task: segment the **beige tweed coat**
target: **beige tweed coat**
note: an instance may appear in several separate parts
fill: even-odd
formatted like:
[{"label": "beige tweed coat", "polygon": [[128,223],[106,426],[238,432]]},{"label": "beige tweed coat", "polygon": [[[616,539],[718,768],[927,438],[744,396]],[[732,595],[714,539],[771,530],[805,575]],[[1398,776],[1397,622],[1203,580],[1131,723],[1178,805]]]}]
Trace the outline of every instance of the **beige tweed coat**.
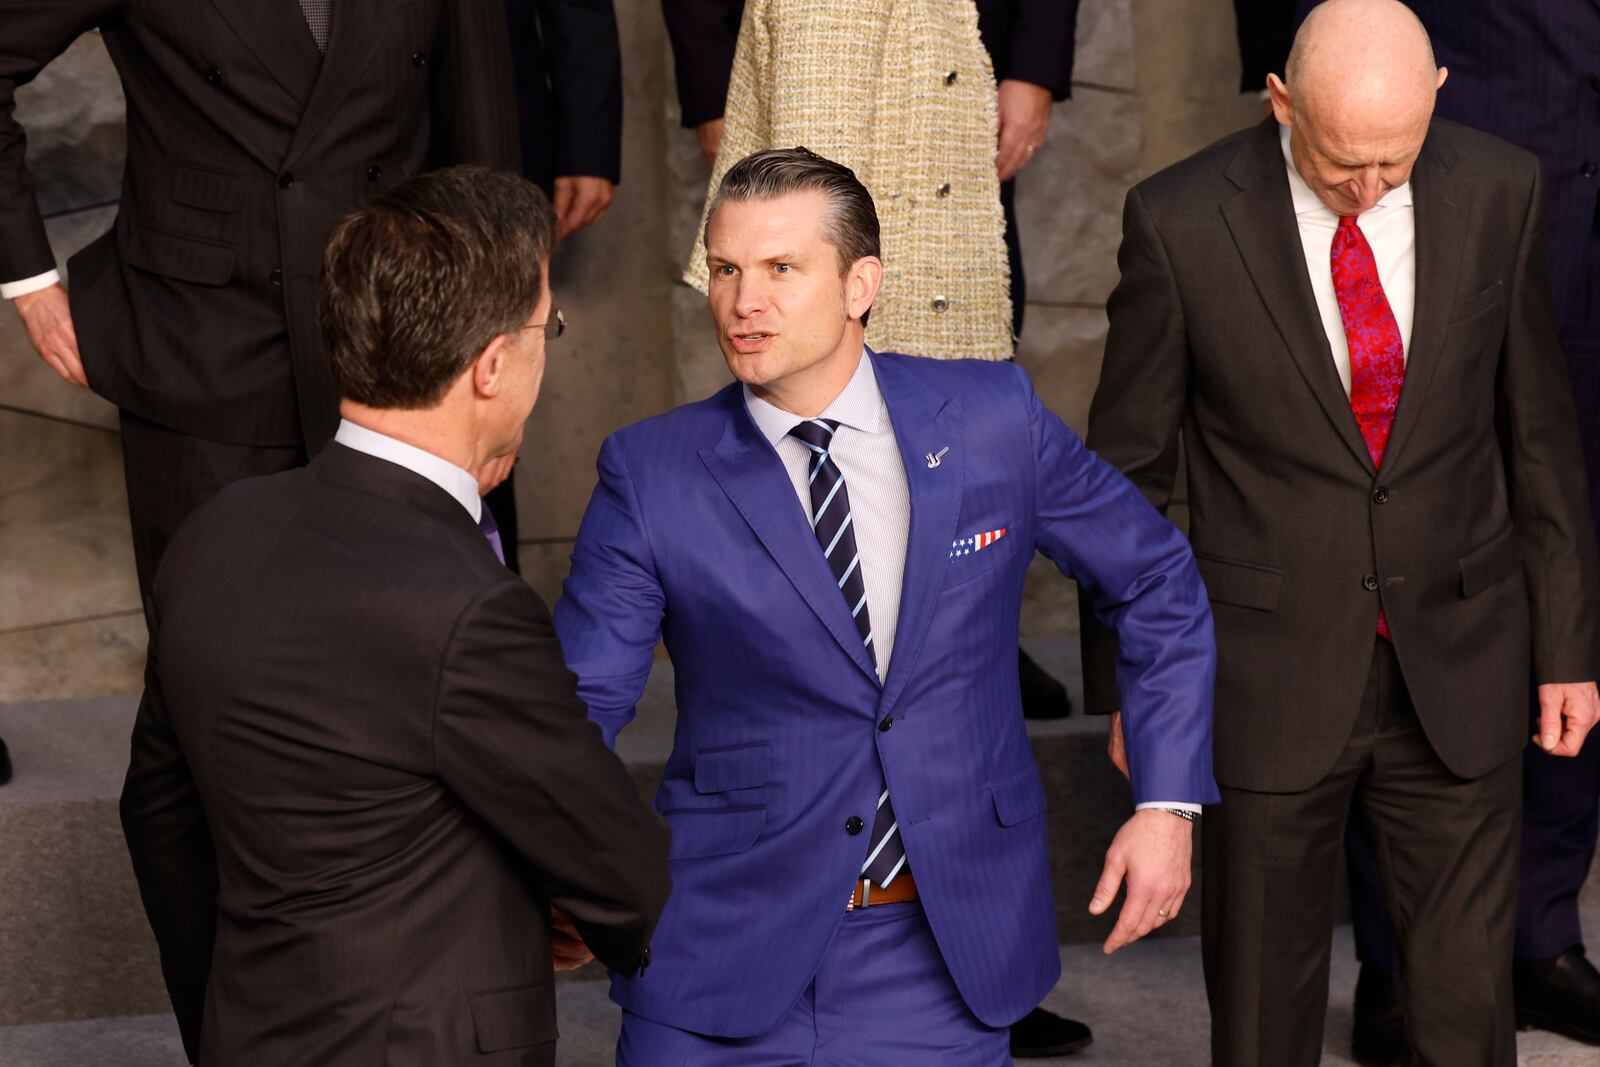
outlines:
[{"label": "beige tweed coat", "polygon": [[[1009,271],[996,166],[997,92],[990,60],[978,33],[976,4],[949,0],[751,0],[745,7],[727,98],[725,129],[709,186],[714,192],[727,168],[754,150],[801,145],[852,168],[873,196],[881,226],[884,280],[869,321],[867,340],[874,348],[941,358],[1005,359],[1012,355]],[[684,279],[704,292],[707,284],[703,218]]]}]

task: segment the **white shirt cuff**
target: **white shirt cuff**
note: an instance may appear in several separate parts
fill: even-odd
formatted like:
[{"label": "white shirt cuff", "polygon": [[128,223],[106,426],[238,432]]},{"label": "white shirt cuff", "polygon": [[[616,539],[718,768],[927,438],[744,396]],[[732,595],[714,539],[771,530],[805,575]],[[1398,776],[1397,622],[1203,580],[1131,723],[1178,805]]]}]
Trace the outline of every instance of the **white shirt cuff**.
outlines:
[{"label": "white shirt cuff", "polygon": [[46,288],[59,282],[61,277],[57,270],[53,269],[42,274],[11,282],[0,283],[0,299],[11,300]]},{"label": "white shirt cuff", "polygon": [[1196,803],[1155,801],[1136,804],[1136,810],[1143,810],[1148,808],[1169,809],[1184,811],[1198,815],[1202,813],[1202,806]]}]

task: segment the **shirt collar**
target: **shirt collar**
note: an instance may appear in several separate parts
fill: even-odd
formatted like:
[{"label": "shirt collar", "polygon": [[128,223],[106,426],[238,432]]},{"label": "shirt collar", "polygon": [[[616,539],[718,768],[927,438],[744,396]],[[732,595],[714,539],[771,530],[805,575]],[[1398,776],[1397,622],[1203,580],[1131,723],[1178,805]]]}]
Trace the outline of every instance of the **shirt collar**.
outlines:
[{"label": "shirt collar", "polygon": [[[886,409],[869,356],[864,349],[856,370],[848,384],[823,411],[819,418],[830,419],[864,433],[875,434],[881,431],[885,420]],[[797,425],[806,419],[782,409],[755,395],[748,385],[743,385],[743,394],[746,406],[760,431],[774,447]]]},{"label": "shirt collar", "polygon": [[[1294,163],[1290,146],[1290,128],[1280,126],[1280,140],[1288,174],[1294,209],[1297,216],[1324,214],[1336,220],[1338,215],[1321,202],[1300,174]],[[1409,181],[1391,190],[1371,209],[1363,215],[1382,210],[1412,206],[1412,191]]]},{"label": "shirt collar", "polygon": [[476,478],[468,471],[434,454],[389,436],[345,420],[341,420],[334,440],[349,448],[405,468],[434,483],[456,500],[471,516],[474,522],[481,521],[482,503]]}]

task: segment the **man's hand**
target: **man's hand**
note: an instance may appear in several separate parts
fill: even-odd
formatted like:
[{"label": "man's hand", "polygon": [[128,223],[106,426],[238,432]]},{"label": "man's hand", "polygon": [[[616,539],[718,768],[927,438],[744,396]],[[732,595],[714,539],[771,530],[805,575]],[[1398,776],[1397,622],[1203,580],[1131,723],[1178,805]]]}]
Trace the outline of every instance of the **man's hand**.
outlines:
[{"label": "man's hand", "polygon": [[1540,723],[1539,732],[1532,740],[1546,752],[1554,756],[1573,757],[1578,755],[1590,730],[1600,718],[1600,694],[1594,681],[1578,683],[1539,684]]},{"label": "man's hand", "polygon": [[479,494],[484,497],[508,478],[518,458],[517,453],[514,451],[505,455],[488,461],[479,473]]},{"label": "man's hand", "polygon": [[696,134],[699,146],[703,156],[709,166],[714,165],[719,149],[724,127],[724,118],[720,117],[700,124],[696,129]]},{"label": "man's hand", "polygon": [[1102,949],[1109,955],[1177,917],[1191,883],[1192,825],[1185,820],[1159,809],[1137,810],[1118,832],[1107,853],[1106,863],[1088,909],[1096,917],[1109,910],[1126,876],[1127,896],[1117,921]]},{"label": "man's hand", "polygon": [[998,90],[999,131],[996,164],[1000,182],[1009,181],[1031,162],[1038,148],[1042,147],[1048,132],[1053,97],[1049,89],[1027,82],[1008,79],[1000,82]]},{"label": "man's hand", "polygon": [[569,176],[554,178],[553,206],[558,218],[558,237],[564,238],[584,227],[600,221],[614,199],[614,184],[606,178],[586,176]]},{"label": "man's hand", "polygon": [[18,297],[13,301],[32,345],[46,364],[63,379],[86,389],[88,384],[79,352],[67,294],[62,285],[54,284],[40,290]]},{"label": "man's hand", "polygon": [[555,970],[559,972],[577,969],[593,961],[595,957],[585,944],[569,916],[558,907],[552,906],[551,913],[552,937],[552,948]]},{"label": "man's hand", "polygon": [[1111,713],[1107,749],[1109,759],[1117,770],[1127,779],[1132,781],[1128,765],[1121,720],[1121,710]]}]

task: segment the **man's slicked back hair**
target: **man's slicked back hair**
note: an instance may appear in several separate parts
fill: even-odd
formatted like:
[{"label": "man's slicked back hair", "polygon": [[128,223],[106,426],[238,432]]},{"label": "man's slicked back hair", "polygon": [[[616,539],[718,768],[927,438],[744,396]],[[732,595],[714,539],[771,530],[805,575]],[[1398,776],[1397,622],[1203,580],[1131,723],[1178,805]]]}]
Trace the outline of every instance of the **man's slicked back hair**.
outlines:
[{"label": "man's slicked back hair", "polygon": [[805,192],[819,192],[826,195],[830,208],[823,235],[837,250],[843,276],[858,259],[880,256],[880,227],[872,197],[851,169],[802,147],[787,149],[769,149],[750,154],[732,166],[722,178],[708,211],[707,228],[721,203],[773,199]]},{"label": "man's slicked back hair", "polygon": [[547,198],[535,185],[518,175],[472,166],[455,166],[416,177],[365,203],[337,225],[324,250],[319,309],[324,340],[335,384],[343,397],[376,408],[416,410],[433,407],[495,337],[521,330],[542,298],[541,266],[548,261],[555,242],[556,218]]}]

